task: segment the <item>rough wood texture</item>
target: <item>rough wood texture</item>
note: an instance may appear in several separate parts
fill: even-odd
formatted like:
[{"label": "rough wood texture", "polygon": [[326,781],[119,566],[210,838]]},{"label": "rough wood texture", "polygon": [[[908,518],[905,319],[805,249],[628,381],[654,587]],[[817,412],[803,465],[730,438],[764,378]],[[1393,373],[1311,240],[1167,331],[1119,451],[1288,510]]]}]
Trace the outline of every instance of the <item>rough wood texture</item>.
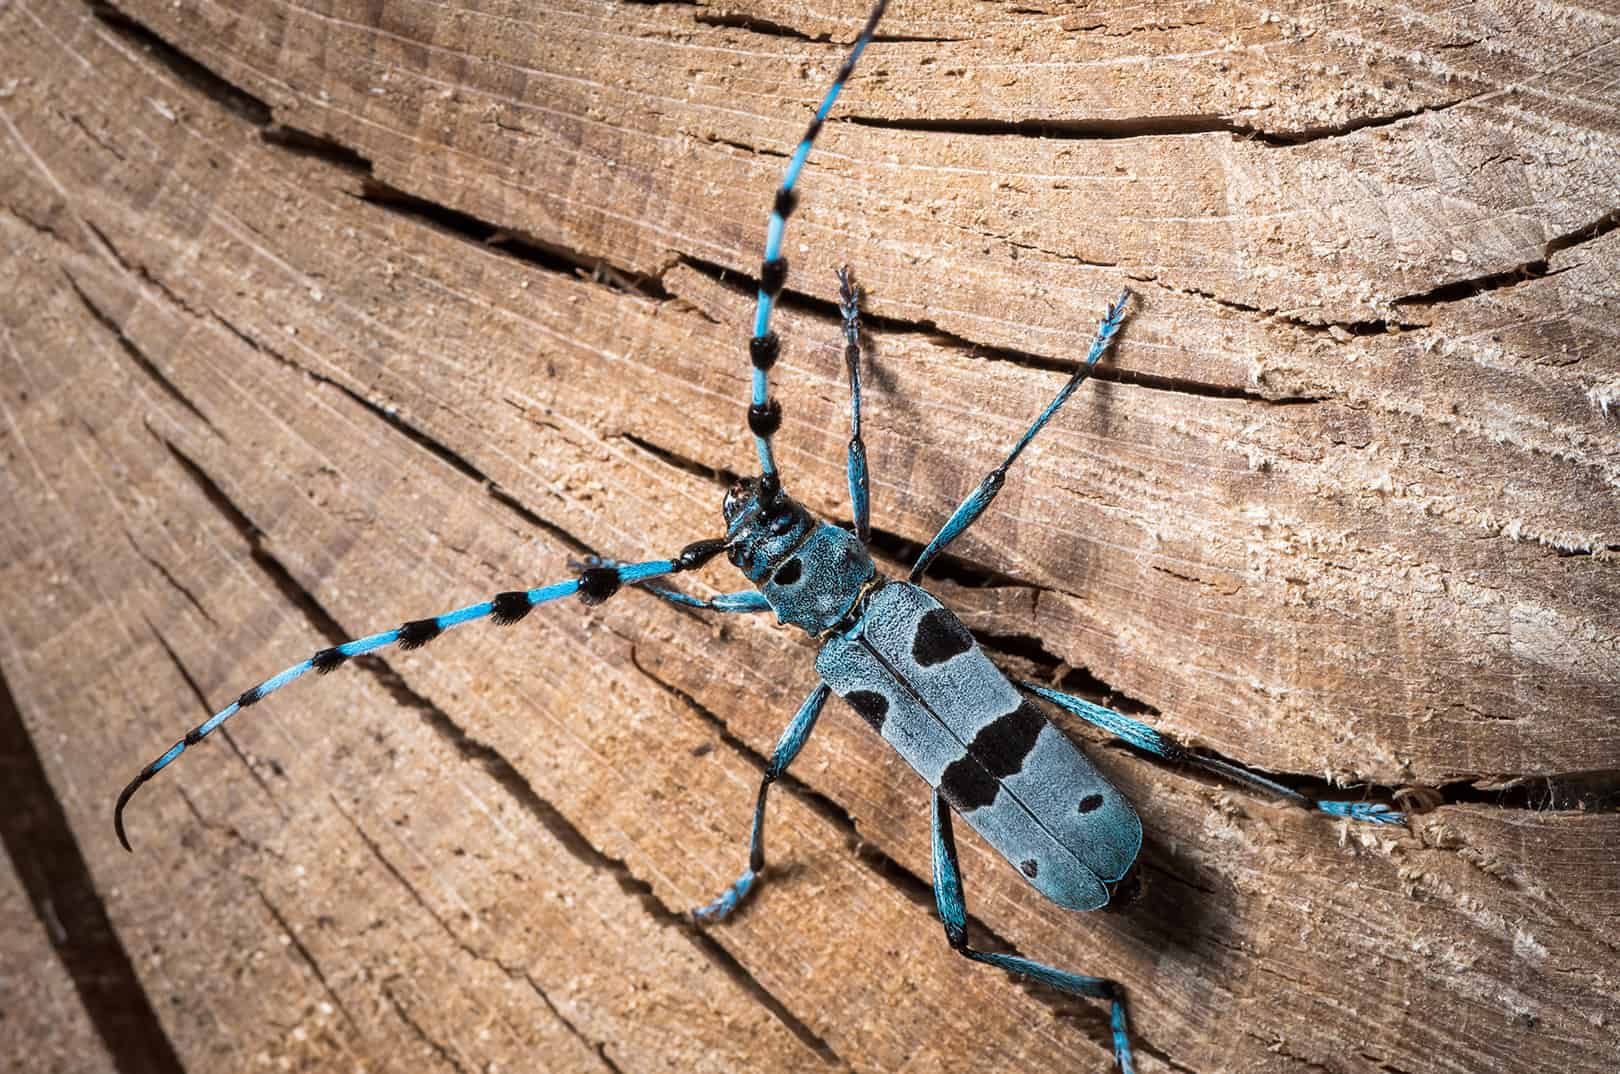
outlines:
[{"label": "rough wood texture", "polygon": [[[746,472],[744,325],[770,187],[862,14],[859,6],[440,2],[0,2],[0,593],[0,667],[84,874],[129,957],[122,978],[175,1056],[136,1055],[91,1014],[121,1070],[969,1071],[1108,1070],[1102,1015],[950,955],[928,898],[925,789],[837,704],[772,809],[773,881],[733,924],[699,932],[677,918],[736,874],[762,757],[813,680],[813,646],[758,619],[699,618],[629,594],[595,611],[556,606],[503,633],[477,628],[277,696],[141,794],[131,815],[138,856],[119,853],[108,820],[115,793],[141,763],[236,691],[332,640],[566,573],[570,554],[656,555],[714,531],[723,471]],[[1062,381],[1108,297],[1127,282],[1139,297],[1116,354],[1029,454],[937,583],[1006,664],[1147,711],[1164,730],[1314,789],[1351,776],[1433,807],[1396,832],[1342,827],[1098,743],[1091,752],[1144,814],[1147,896],[1123,916],[1056,911],[962,828],[970,910],[986,940],[1125,983],[1142,1071],[1611,1071],[1620,1041],[1620,613],[1620,48],[1614,7],[1300,5],[998,6],[946,1],[896,7],[805,175],[778,387],[787,415],[778,450],[795,493],[842,516],[845,399],[831,269],[847,260],[870,292],[869,442],[883,555],[914,552]],[[43,940],[7,924],[6,966],[40,963]],[[40,1006],[4,1039],[52,1032]]]}]

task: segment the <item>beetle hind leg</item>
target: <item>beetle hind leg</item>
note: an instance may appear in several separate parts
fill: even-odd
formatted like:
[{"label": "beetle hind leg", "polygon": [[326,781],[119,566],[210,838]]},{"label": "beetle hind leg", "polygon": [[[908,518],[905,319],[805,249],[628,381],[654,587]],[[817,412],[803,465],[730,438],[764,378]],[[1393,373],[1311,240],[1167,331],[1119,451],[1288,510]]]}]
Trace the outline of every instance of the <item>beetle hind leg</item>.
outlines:
[{"label": "beetle hind leg", "polygon": [[965,957],[1027,977],[1069,994],[1109,1001],[1112,1042],[1120,1074],[1134,1074],[1124,1003],[1119,986],[1111,980],[1068,972],[1015,955],[974,950],[967,945],[965,904],[950,815],[950,807],[937,790],[932,798],[933,884],[937,908],[951,948]]},{"label": "beetle hind leg", "polygon": [[1198,755],[1142,722],[1086,700],[1025,680],[1021,685],[1031,692],[1142,750],[1168,761],[1190,763],[1267,792],[1308,809],[1343,818],[1379,824],[1405,824],[1408,814],[1377,802],[1332,801],[1313,799],[1246,767],[1217,758]]},{"label": "beetle hind leg", "polygon": [[754,811],[750,839],[749,864],[741,876],[711,902],[688,913],[694,921],[704,923],[721,921],[731,914],[753,890],[764,868],[764,829],[765,813],[770,787],[781,776],[796,757],[813,730],[830,692],[826,684],[819,684],[806,699],[778,741],[763,776]]}]

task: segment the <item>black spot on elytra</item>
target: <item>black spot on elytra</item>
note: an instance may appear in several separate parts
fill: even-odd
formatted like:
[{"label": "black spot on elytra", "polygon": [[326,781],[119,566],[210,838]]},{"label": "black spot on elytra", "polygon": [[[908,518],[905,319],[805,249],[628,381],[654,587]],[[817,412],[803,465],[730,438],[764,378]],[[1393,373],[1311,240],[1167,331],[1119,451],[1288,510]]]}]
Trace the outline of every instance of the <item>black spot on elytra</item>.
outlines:
[{"label": "black spot on elytra", "polygon": [[1019,772],[1047,721],[1029,700],[1023,700],[1015,710],[999,717],[979,731],[969,746],[969,754],[977,759],[995,777],[1004,778]]},{"label": "black spot on elytra", "polygon": [[991,804],[995,799],[1000,787],[999,781],[985,770],[984,766],[971,756],[964,756],[954,761],[945,769],[940,782],[940,790],[951,804],[963,813]]},{"label": "black spot on elytra", "polygon": [[875,730],[881,732],[889,707],[887,699],[881,694],[871,691],[857,690],[845,695],[846,702]]},{"label": "black spot on elytra", "polygon": [[974,645],[973,637],[954,615],[944,608],[934,608],[927,612],[918,623],[913,644],[913,656],[918,665],[925,668],[939,664],[972,649]]},{"label": "black spot on elytra", "polygon": [[1085,814],[1094,811],[1103,805],[1104,799],[1102,795],[1094,793],[1083,797],[1078,804],[1078,813]]},{"label": "black spot on elytra", "polygon": [[801,559],[795,556],[785,562],[775,573],[773,580],[774,584],[784,586],[792,585],[799,581],[802,576],[803,571]]},{"label": "black spot on elytra", "polygon": [[1019,868],[1025,875],[1031,879],[1037,878],[1039,870],[1038,863],[1035,859],[1027,859],[1020,863]]}]

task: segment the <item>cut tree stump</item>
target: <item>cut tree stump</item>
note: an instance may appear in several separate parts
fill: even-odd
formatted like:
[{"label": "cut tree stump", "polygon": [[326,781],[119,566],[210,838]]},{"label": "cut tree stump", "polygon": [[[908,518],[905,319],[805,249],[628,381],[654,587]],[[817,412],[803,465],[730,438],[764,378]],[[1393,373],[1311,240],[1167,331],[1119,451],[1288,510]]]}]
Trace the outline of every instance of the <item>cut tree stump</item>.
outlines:
[{"label": "cut tree stump", "polygon": [[[507,631],[477,626],[277,694],[156,780],[131,805],[132,858],[113,839],[111,804],[138,767],[241,690],[325,645],[515,588],[565,578],[579,553],[650,559],[715,532],[728,476],[752,470],[744,340],[767,210],[785,160],[865,14],[861,5],[362,0],[14,0],[0,4],[0,593],[0,657],[8,782],[4,898],[8,1009],[0,1027],[14,1069],[246,1071],[1109,1071],[1105,1012],[964,961],[947,949],[928,891],[927,789],[836,701],[771,808],[772,879],[732,923],[698,930],[681,917],[737,875],[763,758],[814,679],[814,643],[761,617],[694,615],[631,592],[595,609],[549,606]],[[1188,742],[1315,792],[1407,802],[1408,827],[1348,826],[1132,753],[1062,719],[1143,814],[1145,897],[1119,915],[1056,910],[963,827],[964,878],[978,940],[1123,983],[1141,1072],[1613,1072],[1620,1038],[1620,25],[1613,7],[1001,4],[897,3],[816,147],[789,232],[779,455],[791,491],[827,517],[843,518],[847,403],[833,269],[848,262],[867,292],[867,411],[877,555],[896,574],[1067,377],[1113,294],[1135,292],[1118,348],[1035,445],[932,583],[1007,667],[1128,709]],[[723,561],[689,582],[699,592],[739,587]]]}]

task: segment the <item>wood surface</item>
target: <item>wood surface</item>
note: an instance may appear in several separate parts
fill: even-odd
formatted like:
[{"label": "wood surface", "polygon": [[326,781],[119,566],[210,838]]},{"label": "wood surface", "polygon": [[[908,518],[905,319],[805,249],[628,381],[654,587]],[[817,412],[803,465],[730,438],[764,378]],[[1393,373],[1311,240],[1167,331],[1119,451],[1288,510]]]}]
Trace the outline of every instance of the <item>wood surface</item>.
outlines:
[{"label": "wood surface", "polygon": [[[111,803],[141,764],[248,685],[334,641],[568,574],[572,555],[655,558],[714,531],[728,475],[748,472],[746,326],[771,187],[864,14],[861,4],[262,0],[0,0],[0,656],[10,874],[0,875],[7,1069],[489,1071],[1109,1071],[1105,1012],[966,962],[947,949],[928,892],[927,789],[837,702],[771,804],[771,879],[732,923],[698,930],[680,917],[737,875],[763,759],[813,679],[814,643],[758,617],[693,615],[630,592],[597,609],[550,606],[511,630],[475,626],[275,695],[153,782],[131,805],[132,858],[113,839]],[[867,291],[867,430],[879,558],[896,574],[1064,381],[1110,296],[1135,292],[1118,348],[1019,463],[997,503],[936,571],[934,584],[1007,667],[1141,714],[1165,731],[1314,793],[1401,800],[1418,810],[1406,828],[1348,826],[1135,754],[1061,720],[1143,814],[1145,897],[1121,915],[1058,911],[959,824],[975,940],[1123,983],[1141,1072],[1613,1072],[1620,1043],[1620,17],[1613,4],[1003,4],[897,3],[815,150],[790,232],[778,451],[791,491],[819,513],[843,518],[847,403],[832,270],[847,261]],[[698,593],[739,588],[724,562],[689,582]]]}]

